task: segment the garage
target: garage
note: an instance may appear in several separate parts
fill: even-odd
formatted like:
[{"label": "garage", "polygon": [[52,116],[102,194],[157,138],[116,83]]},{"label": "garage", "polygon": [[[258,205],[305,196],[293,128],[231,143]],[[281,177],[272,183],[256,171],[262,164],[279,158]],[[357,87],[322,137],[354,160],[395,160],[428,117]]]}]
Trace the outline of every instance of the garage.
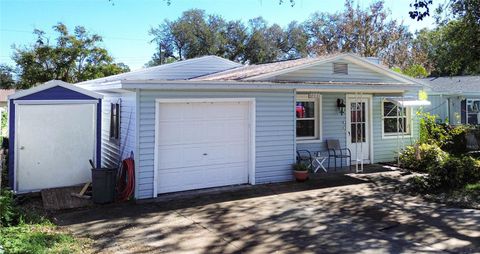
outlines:
[{"label": "garage", "polygon": [[51,81],[34,88],[16,93],[10,97],[10,128],[9,168],[15,170],[9,170],[12,187],[17,193],[25,193],[50,188],[78,185],[92,180],[88,160],[91,159],[100,165],[100,140],[99,136],[100,122],[98,118],[101,100],[101,96],[95,93],[81,89],[70,84],[60,81]]},{"label": "garage", "polygon": [[156,112],[155,173],[157,193],[164,193],[239,184],[254,183],[254,99],[240,99],[169,99],[157,100]]}]

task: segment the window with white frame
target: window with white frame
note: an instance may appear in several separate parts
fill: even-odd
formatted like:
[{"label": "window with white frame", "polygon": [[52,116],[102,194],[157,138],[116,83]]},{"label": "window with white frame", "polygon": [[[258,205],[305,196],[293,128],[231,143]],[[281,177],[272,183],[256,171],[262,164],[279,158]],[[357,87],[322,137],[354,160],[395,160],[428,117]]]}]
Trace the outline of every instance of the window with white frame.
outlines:
[{"label": "window with white frame", "polygon": [[297,139],[301,140],[314,139],[318,139],[320,131],[319,114],[320,106],[319,108],[320,100],[321,99],[317,98],[297,97],[295,112],[296,110],[296,135]]},{"label": "window with white frame", "polygon": [[382,129],[384,136],[392,136],[400,134],[410,134],[410,126],[411,112],[410,108],[400,107],[394,103],[388,101],[384,101],[382,107],[382,123],[383,127]]},{"label": "window with white frame", "polygon": [[469,124],[477,125],[480,124],[480,99],[467,99],[466,102],[466,110],[465,108],[466,116],[466,123]]}]

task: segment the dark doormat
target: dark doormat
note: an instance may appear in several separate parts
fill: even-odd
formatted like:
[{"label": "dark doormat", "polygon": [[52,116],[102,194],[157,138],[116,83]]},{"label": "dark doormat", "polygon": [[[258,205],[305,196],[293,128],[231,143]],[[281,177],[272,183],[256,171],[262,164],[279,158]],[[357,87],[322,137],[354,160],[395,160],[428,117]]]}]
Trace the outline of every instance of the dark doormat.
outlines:
[{"label": "dark doormat", "polygon": [[42,190],[41,193],[43,204],[44,209],[49,210],[56,210],[76,208],[91,206],[92,205],[92,201],[88,199],[79,198],[79,197],[72,196],[72,193],[79,193],[83,186],[74,186],[70,187],[66,187],[46,189]]}]

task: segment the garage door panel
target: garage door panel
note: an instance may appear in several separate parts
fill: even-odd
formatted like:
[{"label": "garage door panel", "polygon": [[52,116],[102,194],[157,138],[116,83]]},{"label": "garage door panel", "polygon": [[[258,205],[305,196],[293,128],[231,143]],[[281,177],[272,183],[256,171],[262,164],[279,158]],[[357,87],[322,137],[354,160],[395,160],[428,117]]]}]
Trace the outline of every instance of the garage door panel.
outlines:
[{"label": "garage door panel", "polygon": [[159,103],[158,126],[158,193],[177,191],[243,183],[248,183],[249,149],[249,104],[245,102],[209,102],[205,103],[196,102],[192,103]]},{"label": "garage door panel", "polygon": [[[206,167],[193,167],[188,169],[182,168],[163,170],[159,171],[158,181],[160,194],[161,193],[206,188],[220,186],[245,183],[248,179],[248,174],[243,170],[247,165],[244,163],[230,163],[232,164],[213,165]],[[186,170],[188,170],[188,174],[185,174]]]}]

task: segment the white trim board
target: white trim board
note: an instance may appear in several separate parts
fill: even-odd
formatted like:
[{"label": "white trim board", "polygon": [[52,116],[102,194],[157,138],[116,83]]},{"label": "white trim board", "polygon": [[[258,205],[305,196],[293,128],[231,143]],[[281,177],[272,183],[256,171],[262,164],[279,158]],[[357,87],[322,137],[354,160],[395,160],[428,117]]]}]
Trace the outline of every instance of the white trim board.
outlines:
[{"label": "white trim board", "polygon": [[44,105],[63,104],[98,104],[99,100],[23,100],[19,99],[21,100],[14,100],[14,104],[29,105]]},{"label": "white trim board", "polygon": [[256,98],[185,98],[167,99],[163,99],[157,98],[155,101],[155,126],[154,149],[154,159],[153,198],[157,197],[158,193],[158,150],[159,142],[158,144],[159,128],[158,124],[159,118],[159,110],[160,104],[165,103],[197,103],[220,102],[249,102],[249,117],[250,121],[248,126],[249,126],[250,137],[249,138],[249,158],[248,181],[250,185],[255,185],[255,176],[256,172],[255,168],[256,164],[255,160],[256,156],[256,142],[255,138],[256,134]]}]

